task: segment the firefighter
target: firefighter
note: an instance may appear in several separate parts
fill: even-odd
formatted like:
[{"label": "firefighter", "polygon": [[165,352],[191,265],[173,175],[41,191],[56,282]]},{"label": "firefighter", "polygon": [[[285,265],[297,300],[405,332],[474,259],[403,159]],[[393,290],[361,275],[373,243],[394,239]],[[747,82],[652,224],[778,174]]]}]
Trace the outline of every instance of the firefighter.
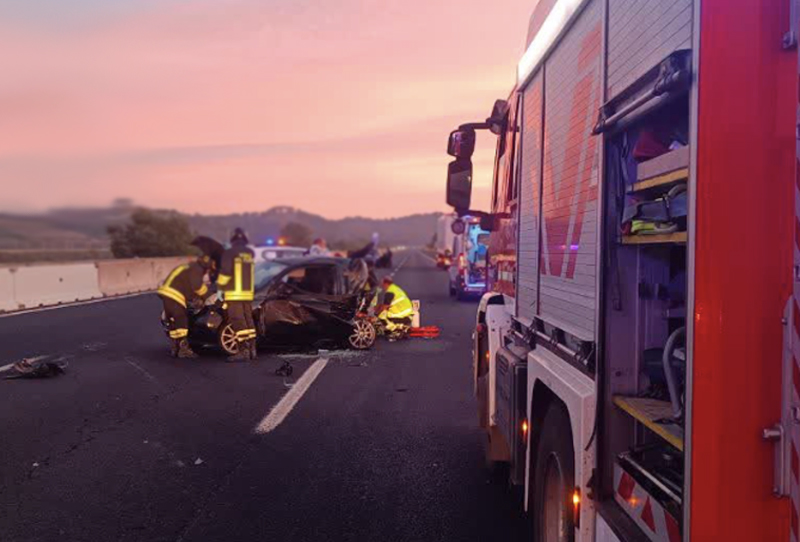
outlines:
[{"label": "firefighter", "polygon": [[229,322],[234,330],[239,347],[237,353],[229,357],[228,361],[255,360],[257,356],[256,345],[257,332],[254,323],[252,308],[254,296],[255,277],[254,252],[247,247],[248,239],[245,233],[241,228],[237,228],[230,240],[231,246],[223,253],[221,266],[217,280],[218,287],[223,296]]},{"label": "firefighter", "polygon": [[165,318],[169,325],[169,336],[172,342],[171,355],[178,358],[193,358],[198,357],[188,343],[188,305],[197,300],[203,301],[209,294],[209,290],[204,280],[205,275],[214,267],[213,261],[207,256],[202,256],[195,261],[179,266],[170,272],[157,291],[163,302]]},{"label": "firefighter", "polygon": [[383,295],[377,308],[378,316],[384,327],[389,334],[390,339],[396,338],[404,333],[411,326],[413,313],[413,305],[409,297],[400,287],[396,285],[391,277],[387,276],[382,279],[382,285]]}]

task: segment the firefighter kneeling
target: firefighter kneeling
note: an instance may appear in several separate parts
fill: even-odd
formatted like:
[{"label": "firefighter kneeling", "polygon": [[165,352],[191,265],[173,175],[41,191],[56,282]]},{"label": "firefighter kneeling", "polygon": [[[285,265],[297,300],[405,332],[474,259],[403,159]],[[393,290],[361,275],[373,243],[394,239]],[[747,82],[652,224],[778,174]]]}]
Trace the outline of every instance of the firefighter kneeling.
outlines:
[{"label": "firefighter kneeling", "polygon": [[239,347],[238,352],[228,358],[228,361],[255,360],[257,356],[256,345],[257,331],[255,327],[252,310],[252,303],[254,299],[255,272],[254,253],[247,246],[248,240],[243,230],[237,227],[230,241],[232,246],[223,253],[220,271],[217,281],[218,287],[223,296],[229,322],[234,330]]},{"label": "firefighter kneeling", "polygon": [[382,283],[383,294],[378,307],[378,317],[391,340],[405,335],[411,327],[413,313],[414,313],[412,302],[406,293],[387,276],[383,278]]},{"label": "firefighter kneeling", "polygon": [[204,282],[205,275],[213,266],[212,260],[205,255],[193,262],[179,266],[172,271],[157,291],[163,302],[165,317],[169,325],[168,335],[172,341],[171,356],[179,358],[193,358],[198,357],[188,344],[188,304],[196,299],[204,300],[209,294],[208,286]]}]

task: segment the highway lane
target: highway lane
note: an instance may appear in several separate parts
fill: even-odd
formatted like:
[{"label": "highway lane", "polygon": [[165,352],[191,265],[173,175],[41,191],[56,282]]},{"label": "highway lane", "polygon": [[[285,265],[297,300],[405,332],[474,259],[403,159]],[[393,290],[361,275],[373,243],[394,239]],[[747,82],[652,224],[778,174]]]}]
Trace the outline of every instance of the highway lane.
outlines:
[{"label": "highway lane", "polygon": [[[419,253],[411,253],[395,280],[423,304],[423,323],[442,326],[442,338],[379,344],[372,352],[334,355],[282,424],[269,434],[255,435],[253,429],[286,392],[291,382],[272,374],[282,360],[270,355],[255,364],[224,364],[220,356],[206,356],[194,362],[166,358],[164,339],[157,322],[159,301],[150,296],[0,319],[0,365],[27,355],[62,356],[70,361],[67,375],[47,381],[0,382],[0,540],[198,540],[523,540],[524,530],[515,495],[489,479],[483,467],[480,432],[476,429],[469,354],[474,304],[451,301],[447,295],[446,276]],[[295,379],[316,360],[315,356],[295,357]]]}]

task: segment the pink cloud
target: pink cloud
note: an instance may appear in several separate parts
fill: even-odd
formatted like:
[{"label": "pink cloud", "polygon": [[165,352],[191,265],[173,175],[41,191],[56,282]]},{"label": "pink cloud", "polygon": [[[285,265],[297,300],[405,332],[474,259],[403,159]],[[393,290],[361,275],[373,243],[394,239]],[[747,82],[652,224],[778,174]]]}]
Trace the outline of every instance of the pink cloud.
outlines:
[{"label": "pink cloud", "polygon": [[[0,114],[7,113],[0,128],[0,182],[12,188],[8,200],[23,201],[29,196],[37,207],[82,203],[102,204],[121,194],[144,203],[190,211],[245,211],[286,203],[334,217],[357,213],[379,216],[443,209],[446,135],[457,123],[485,118],[495,98],[507,96],[524,42],[530,0],[509,1],[501,8],[480,0],[456,2],[389,1],[379,4],[358,0],[273,4],[252,0],[196,0],[192,2],[149,3],[147,8],[61,32],[19,28],[7,34],[16,46],[0,52],[0,69],[16,75],[0,83]],[[492,142],[488,142],[476,163],[476,183],[485,187],[490,183]],[[236,186],[236,198],[221,195]]]}]

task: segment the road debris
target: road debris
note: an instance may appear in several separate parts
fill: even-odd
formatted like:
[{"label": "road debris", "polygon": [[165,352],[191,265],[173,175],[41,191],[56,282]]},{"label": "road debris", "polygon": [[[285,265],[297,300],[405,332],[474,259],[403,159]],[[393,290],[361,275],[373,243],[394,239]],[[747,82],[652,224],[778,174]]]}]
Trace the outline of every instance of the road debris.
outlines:
[{"label": "road debris", "polygon": [[5,372],[10,373],[3,378],[7,380],[18,379],[32,379],[47,378],[65,374],[65,370],[68,365],[67,361],[60,363],[44,361],[44,358],[27,358],[15,364]]},{"label": "road debris", "polygon": [[294,368],[288,360],[284,360],[282,365],[277,369],[276,368],[275,374],[278,376],[292,376]]},{"label": "road debris", "polygon": [[[29,362],[33,362],[42,360],[47,359],[51,356],[48,355],[41,355],[27,358],[23,358],[22,362],[27,359]],[[2,373],[10,370],[19,362],[14,362],[0,367],[0,373]],[[62,357],[55,360],[56,361],[61,361]]]},{"label": "road debris", "polygon": [[194,465],[197,466],[201,465],[205,462],[200,458],[199,457],[194,461]]}]

